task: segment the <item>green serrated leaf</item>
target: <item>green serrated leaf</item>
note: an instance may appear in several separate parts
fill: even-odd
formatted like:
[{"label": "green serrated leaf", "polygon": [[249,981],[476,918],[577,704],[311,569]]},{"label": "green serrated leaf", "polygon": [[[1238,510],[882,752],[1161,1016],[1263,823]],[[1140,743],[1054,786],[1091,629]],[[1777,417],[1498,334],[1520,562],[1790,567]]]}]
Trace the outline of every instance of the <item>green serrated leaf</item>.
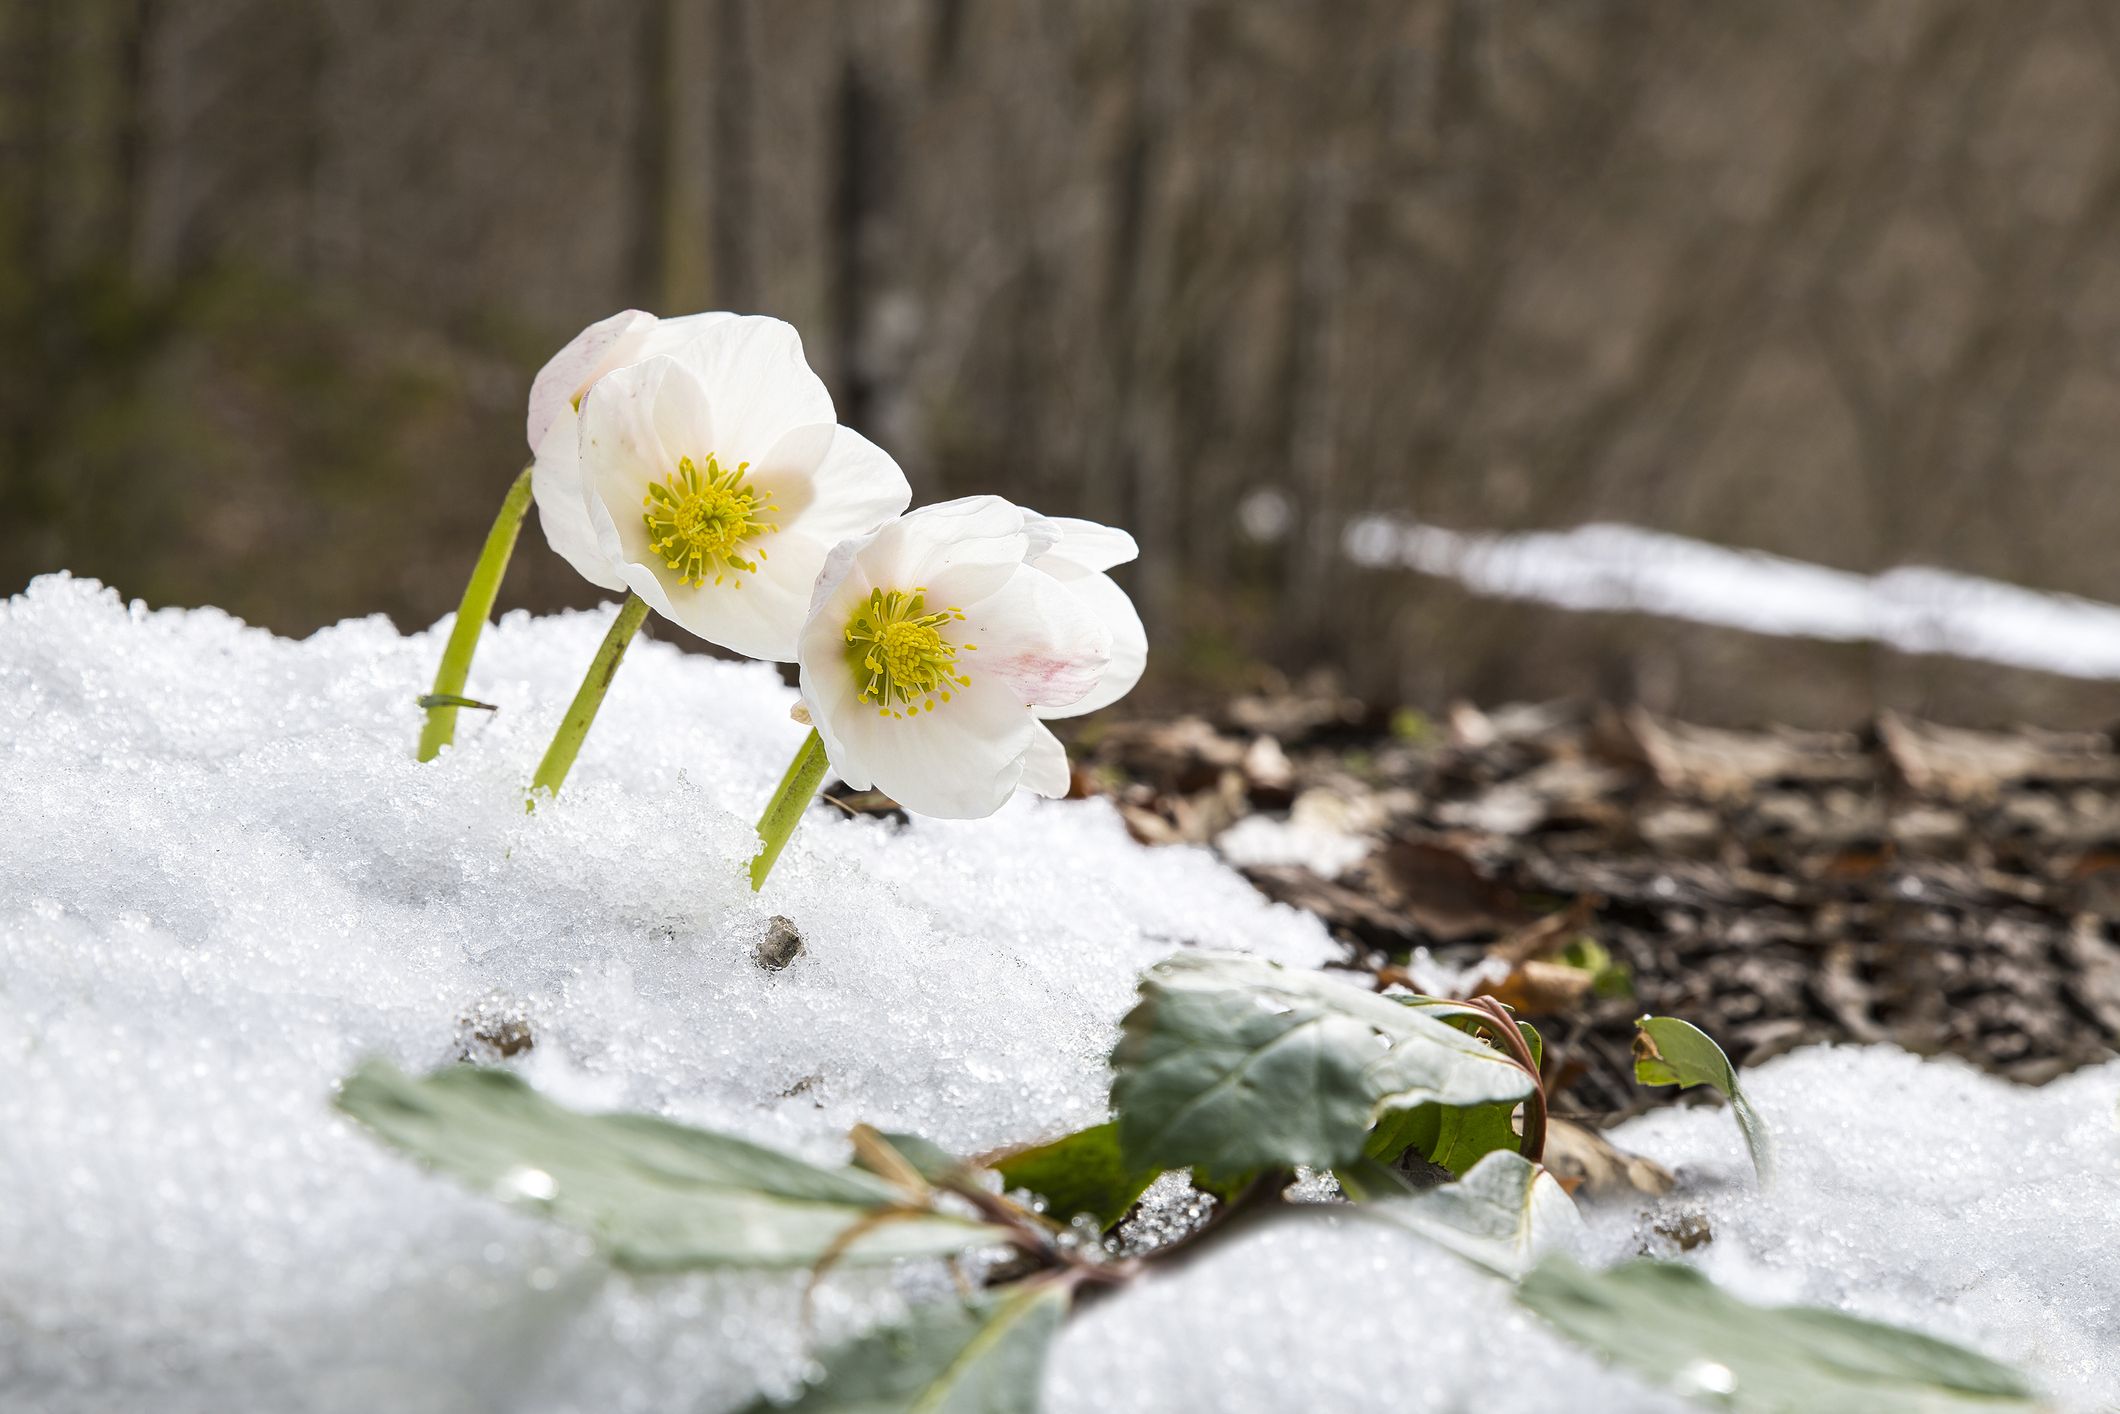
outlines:
[{"label": "green serrated leaf", "polygon": [[1185,953],[1157,965],[1142,979],[1139,1002],[1125,1019],[1114,1057],[1113,1103],[1124,1162],[1137,1170],[1191,1167],[1202,1183],[1226,1188],[1261,1170],[1299,1165],[1328,1169],[1360,1156],[1370,1125],[1382,1114],[1432,1103],[1448,1107],[1519,1101],[1532,1090],[1532,1080],[1506,1055],[1447,1023],[1446,1017],[1471,1011],[1460,1004],[1418,999],[1411,1005],[1357,987],[1246,957]]},{"label": "green serrated leaf", "polygon": [[1586,1271],[1562,1257],[1542,1262],[1519,1286],[1517,1299],[1578,1343],[1681,1394],[1714,1397],[1717,1406],[1748,1414],[1803,1414],[1824,1410],[1890,1410],[1900,1414],[1962,1414],[1966,1411],[2032,1410],[2038,1407],[2031,1389],[2018,1373],[1986,1357],[1919,1333],[1818,1308],[1761,1308],[1726,1295],[1690,1266],[1640,1261],[1601,1272]]},{"label": "green serrated leaf", "polygon": [[1690,1023],[1677,1018],[1645,1016],[1637,1020],[1637,1034],[1634,1048],[1635,1072],[1638,1083],[1652,1086],[1709,1084],[1728,1100],[1746,1144],[1761,1186],[1772,1182],[1773,1160],[1771,1137],[1764,1121],[1741,1090],[1735,1068],[1712,1038]]},{"label": "green serrated leaf", "polygon": [[1542,1167],[1511,1151],[1491,1152],[1455,1182],[1417,1194],[1362,1203],[1359,1211],[1420,1233],[1458,1255],[1514,1280],[1522,1277],[1545,1253],[1577,1244],[1584,1230],[1580,1214],[1562,1186]]},{"label": "green serrated leaf", "polygon": [[1067,1312],[1071,1294],[1063,1284],[1043,1280],[964,1302],[916,1307],[906,1322],[869,1333],[837,1348],[823,1357],[824,1374],[791,1404],[777,1405],[763,1398],[748,1407],[746,1414],[779,1410],[810,1414],[898,1414],[901,1410],[929,1414],[1036,1414],[1045,1362],[1051,1341]]},{"label": "green serrated leaf", "polygon": [[1077,1131],[1050,1142],[1018,1149],[990,1164],[1009,1187],[1030,1189],[1046,1200],[1048,1215],[1064,1222],[1078,1214],[1089,1214],[1106,1230],[1122,1219],[1161,1170],[1129,1167],[1122,1156],[1114,1121]]},{"label": "green serrated leaf", "polygon": [[[497,1197],[530,1205],[597,1236],[617,1264],[638,1270],[806,1266],[831,1253],[843,1235],[879,1211],[903,1205],[907,1195],[868,1173],[853,1169],[826,1169],[743,1140],[638,1114],[585,1115],[550,1103],[509,1072],[458,1066],[414,1080],[386,1064],[370,1062],[343,1083],[337,1105],[389,1143],[436,1169]],[[1000,1230],[970,1219],[919,1211],[868,1227],[836,1259],[859,1263],[958,1253],[1006,1240]]]}]

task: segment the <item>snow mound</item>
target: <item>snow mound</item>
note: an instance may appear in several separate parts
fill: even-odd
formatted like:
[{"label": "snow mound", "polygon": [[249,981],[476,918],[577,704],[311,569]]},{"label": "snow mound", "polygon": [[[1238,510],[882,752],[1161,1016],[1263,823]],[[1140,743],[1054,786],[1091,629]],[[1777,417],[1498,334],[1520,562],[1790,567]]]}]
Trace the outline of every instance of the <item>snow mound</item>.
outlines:
[{"label": "snow mound", "polygon": [[[1108,1048],[1143,967],[1198,942],[1314,967],[1334,951],[1313,919],[1270,904],[1201,851],[1138,848],[1103,804],[1019,801],[990,822],[890,824],[814,809],[760,898],[743,879],[752,819],[801,736],[777,673],[636,644],[561,799],[526,815],[519,792],[610,615],[508,616],[487,633],[470,690],[500,712],[464,715],[458,747],[426,767],[411,760],[422,691],[448,625],[408,638],[375,618],[284,641],[211,610],[149,612],[85,581],[53,575],[0,608],[0,1076],[0,1405],[48,1410],[721,1410],[800,1376],[799,1277],[630,1278],[611,1273],[583,1240],[423,1174],[333,1114],[331,1086],[366,1054],[419,1070],[467,1054],[506,1061],[564,1102],[647,1109],[833,1159],[853,1121],[917,1131],[966,1152],[1102,1118]],[[1673,1198],[1593,1215],[1593,1256],[1664,1248],[1674,1216],[1704,1214],[1715,1237],[1688,1255],[1745,1296],[1826,1301],[1958,1337],[2026,1367],[2079,1404],[2120,1385],[2113,1066],[2031,1093],[1889,1052],[1831,1050],[1782,1059],[1749,1082],[1782,1139],[1783,1186],[1754,1197],[1727,1114],[1672,1110],[1635,1122],[1621,1140],[1681,1169]],[[1572,1351],[1512,1306],[1506,1288],[1400,1232],[1344,1215],[1293,1218],[1093,1307],[1061,1337],[1046,1390],[1052,1409],[1245,1409],[1474,1408],[1658,1411],[1658,1396]],[[820,1290],[814,1330],[829,1340],[947,1282],[920,1268],[894,1276],[838,1273]],[[783,971],[752,960],[774,913],[794,921],[804,949]]]},{"label": "snow mound", "polygon": [[1607,1136],[1676,1170],[1680,1188],[1644,1212],[1592,1212],[1593,1256],[1605,1262],[1636,1255],[1681,1256],[1672,1235],[1692,1216],[1704,1221],[1710,1240],[1683,1255],[1734,1294],[1763,1304],[1816,1304],[1918,1328],[2016,1365],[2067,1407],[2106,1410],[2120,1385],[2120,1076],[2118,1061],[2031,1090],[1982,1074],[1954,1058],[1925,1061],[1891,1047],[1815,1047],[1748,1071],[1743,1085],[1775,1134],[1776,1183],[1760,1194],[1734,1120],[1722,1109],[1665,1109],[1629,1122]]},{"label": "snow mound", "polygon": [[[1948,1060],[1924,1061],[1892,1048],[1818,1047],[1775,1060],[1745,1075],[1746,1089],[1774,1129],[1779,1177],[1770,1193],[1758,1193],[1735,1121],[1723,1108],[1667,1108],[1619,1127],[1608,1137],[1675,1169],[1680,1185],[1667,1199],[1587,1205],[1590,1259],[1603,1264],[1645,1255],[1694,1262],[1732,1293],[1761,1304],[1818,1304],[1925,1330],[2017,1365],[2065,1409],[2104,1410],[2120,1383],[2120,1137],[2114,1122],[2120,1061],[2029,1091]],[[1692,1408],[1580,1353],[1514,1304],[1508,1287],[1413,1236],[1351,1214],[1304,1212],[1091,1309],[1063,1332],[1047,1382],[1048,1414],[1213,1409],[1227,1414],[1348,1413],[1376,1408],[1649,1414]]]},{"label": "snow mound", "polygon": [[[561,798],[526,815],[520,792],[612,615],[508,616],[485,635],[470,690],[502,710],[464,714],[457,748],[425,767],[412,760],[423,692],[448,625],[406,638],[378,617],[283,641],[213,610],[148,612],[89,582],[53,576],[0,609],[0,765],[0,1292],[0,1405],[42,1408],[669,1408],[799,1370],[791,1284],[611,1278],[579,1241],[422,1175],[331,1112],[331,1087],[365,1054],[420,1070],[530,1034],[517,1063],[539,1087],[580,1106],[645,1108],[835,1160],[854,1121],[919,1132],[967,1153],[1103,1119],[1107,1052],[1141,970],[1184,943],[1213,943],[1312,967],[1333,951],[1314,919],[1267,902],[1201,850],[1142,850],[1104,804],[1020,801],[985,823],[855,821],[815,808],[760,897],[745,879],[754,819],[803,734],[776,671],[636,644]],[[751,958],[774,913],[796,923],[804,951],[778,973]]]}]

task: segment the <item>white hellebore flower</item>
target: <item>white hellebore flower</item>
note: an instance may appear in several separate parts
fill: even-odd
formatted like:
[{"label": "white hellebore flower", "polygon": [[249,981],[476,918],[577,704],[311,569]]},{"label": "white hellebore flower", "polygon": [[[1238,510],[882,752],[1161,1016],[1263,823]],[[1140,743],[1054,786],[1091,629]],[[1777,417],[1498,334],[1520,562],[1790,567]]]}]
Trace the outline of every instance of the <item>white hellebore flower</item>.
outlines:
[{"label": "white hellebore flower", "polygon": [[805,362],[796,330],[778,319],[715,313],[661,321],[633,312],[594,325],[550,363],[533,386],[529,430],[538,437],[533,489],[549,541],[584,576],[605,589],[631,589],[657,612],[710,641],[753,658],[791,661],[817,573],[832,547],[897,515],[910,501],[910,487],[894,460],[860,434],[838,425],[829,393]]},{"label": "white hellebore flower", "polygon": [[990,495],[923,507],[833,551],[820,576],[799,647],[801,694],[835,771],[852,787],[880,789],[911,811],[937,817],[976,818],[995,812],[1021,786],[1050,797],[1066,795],[1070,778],[1064,749],[1040,719],[1075,715],[1111,703],[1135,685],[1146,661],[1145,633],[1130,601],[1103,571],[1138,553],[1130,535],[1089,522],[1046,518]]}]

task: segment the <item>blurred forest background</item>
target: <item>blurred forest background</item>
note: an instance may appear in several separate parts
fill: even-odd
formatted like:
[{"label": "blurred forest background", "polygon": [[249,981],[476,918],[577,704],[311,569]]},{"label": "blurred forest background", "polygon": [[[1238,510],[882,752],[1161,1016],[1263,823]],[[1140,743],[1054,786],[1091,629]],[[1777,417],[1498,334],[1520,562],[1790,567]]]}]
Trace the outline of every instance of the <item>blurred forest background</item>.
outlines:
[{"label": "blurred forest background", "polygon": [[[843,415],[896,453],[923,501],[982,489],[1133,528],[1146,553],[1129,577],[1155,635],[1153,692],[1167,701],[1324,666],[1380,701],[1596,694],[1708,719],[1848,724],[1883,705],[1961,721],[2108,722],[2109,687],[1961,662],[1477,599],[1447,581],[1352,566],[1338,549],[1349,516],[1377,509],[1472,531],[1618,520],[1861,571],[1920,562],[2115,602],[2120,583],[2120,7],[2093,0],[1288,0],[0,0],[0,592],[62,566],[158,604],[214,604],[287,633],[375,610],[417,627],[451,609],[501,492],[524,459],[521,410],[530,374],[577,327],[621,307],[766,311],[796,322]],[[528,531],[501,603],[547,609],[597,597]]]}]

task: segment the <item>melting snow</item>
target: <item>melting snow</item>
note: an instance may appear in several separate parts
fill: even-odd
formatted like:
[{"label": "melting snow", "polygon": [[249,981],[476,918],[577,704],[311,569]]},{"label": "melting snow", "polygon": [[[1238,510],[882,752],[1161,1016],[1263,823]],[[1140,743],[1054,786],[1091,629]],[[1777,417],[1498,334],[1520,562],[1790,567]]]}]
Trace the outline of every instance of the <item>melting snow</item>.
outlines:
[{"label": "melting snow", "polygon": [[1481,593],[1549,603],[1572,609],[1643,612],[1768,634],[1840,641],[1876,641],[1909,653],[1936,653],[2090,679],[2120,679],[2120,607],[1929,567],[1906,566],[1869,576],[1618,524],[1591,524],[1568,531],[1494,535],[1467,533],[1370,514],[1348,524],[1342,546],[1351,561],[1373,568],[1400,567],[1458,580]]},{"label": "melting snow", "polygon": [[[421,1068],[531,1037],[510,1063],[571,1104],[643,1107],[831,1158],[854,1120],[919,1131],[968,1151],[1101,1118],[1106,1055],[1140,969],[1180,945],[1202,941],[1312,967],[1334,952],[1313,920],[1264,901],[1202,851],[1138,848],[1103,804],[1020,801],[991,822],[891,824],[814,810],[760,899],[742,879],[751,819],[801,735],[776,672],[637,645],[561,800],[525,815],[518,792],[609,615],[509,616],[486,635],[472,689],[502,711],[464,717],[458,748],[428,767],[412,762],[416,707],[441,640],[363,619],[287,642],[209,610],[147,612],[92,584],[55,575],[0,608],[0,765],[0,1405],[43,1410],[607,1410],[729,1407],[798,1377],[798,1278],[615,1276],[580,1239],[420,1173],[334,1116],[330,1087],[365,1053]],[[2079,1404],[2120,1385],[2120,1261],[2113,1067],[2030,1093],[1884,1051],[1788,1057],[1755,1077],[1789,1172],[1773,1198],[1750,1196],[1729,1117],[1711,1110],[1657,1113],[1622,1135],[1688,1180],[1659,1210],[1594,1216],[1594,1256],[1654,1245],[1661,1211],[1704,1212],[1716,1238],[1691,1256],[1746,1295],[1822,1300],[1919,1324],[2021,1361]],[[1564,1347],[1509,1304],[1504,1289],[1403,1234],[1340,1217],[1292,1221],[1099,1305],[1062,1338],[1048,1384],[1052,1408],[1342,1409],[1483,1407],[1648,1410],[1658,1398]],[[875,1319],[940,1279],[920,1269],[896,1277],[834,1275],[817,1304],[824,1337]],[[750,956],[776,912],[800,928],[804,950],[779,973]],[[1863,1085],[1886,1087],[1879,1119],[1862,1117]]]}]

